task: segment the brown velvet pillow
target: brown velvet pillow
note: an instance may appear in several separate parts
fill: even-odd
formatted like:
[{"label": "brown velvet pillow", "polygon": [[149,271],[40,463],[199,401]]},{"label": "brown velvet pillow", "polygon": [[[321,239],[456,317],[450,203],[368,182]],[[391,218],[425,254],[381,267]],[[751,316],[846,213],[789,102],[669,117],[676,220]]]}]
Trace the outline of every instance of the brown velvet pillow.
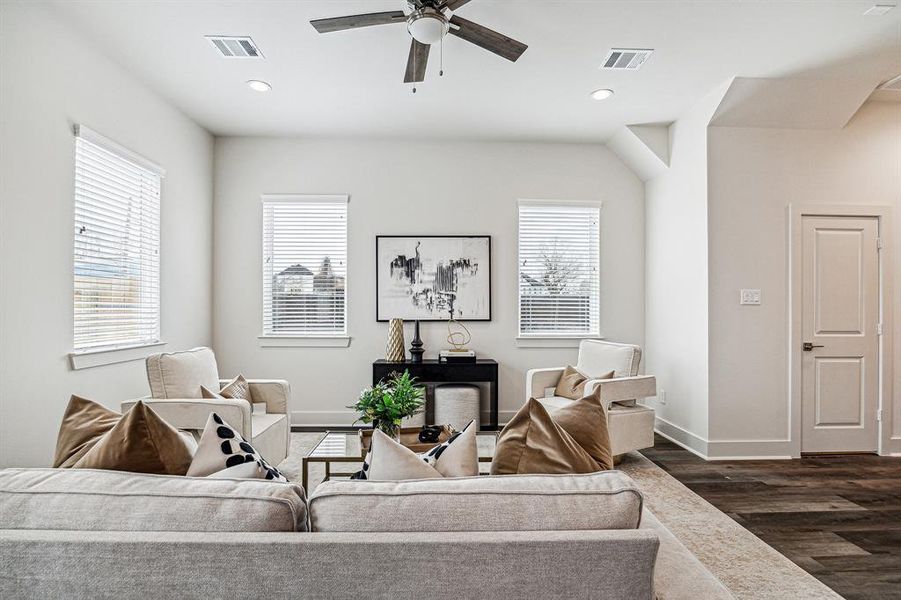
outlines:
[{"label": "brown velvet pillow", "polygon": [[610,379],[614,377],[614,370],[596,378],[592,378],[577,370],[575,367],[568,365],[561,376],[555,390],[555,395],[573,400],[577,400],[583,397],[585,383],[590,379]]},{"label": "brown velvet pillow", "polygon": [[490,469],[490,475],[523,474],[562,474],[589,473],[601,470],[594,458],[579,445],[564,429],[557,425],[542,405],[534,399],[530,399],[507,424],[499,435]]},{"label": "brown velvet pillow", "polygon": [[55,468],[65,468],[72,467],[97,441],[104,434],[114,427],[123,416],[119,413],[108,409],[94,402],[73,395],[71,396],[60,427],[53,466]]},{"label": "brown velvet pillow", "polygon": [[66,468],[93,468],[157,474],[185,475],[193,457],[193,449],[186,436],[160,418],[156,413],[142,402],[138,403],[123,416],[88,400],[72,395],[59,432],[54,466]]},{"label": "brown velvet pillow", "polygon": [[558,426],[568,433],[598,464],[600,470],[608,470],[613,468],[613,463],[607,418],[607,412],[601,400],[600,394],[601,390],[598,386],[593,393],[571,403],[566,406],[550,412],[550,416]]}]

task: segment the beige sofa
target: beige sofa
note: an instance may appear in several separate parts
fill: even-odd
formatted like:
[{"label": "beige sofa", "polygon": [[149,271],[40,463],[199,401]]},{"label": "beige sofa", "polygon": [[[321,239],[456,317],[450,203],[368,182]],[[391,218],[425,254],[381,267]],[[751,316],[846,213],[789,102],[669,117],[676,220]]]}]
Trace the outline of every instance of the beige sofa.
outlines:
[{"label": "beige sofa", "polygon": [[[613,343],[600,340],[583,340],[580,344],[576,369],[592,378],[585,384],[584,392],[587,396],[600,387],[602,401],[608,406],[608,427],[610,435],[612,454],[617,457],[631,451],[654,447],[654,412],[651,408],[638,404],[636,400],[656,395],[656,380],[654,376],[638,375],[642,354],[641,348],[637,345]],[[573,400],[555,395],[555,389],[565,367],[529,369],[526,375],[526,400],[533,397],[540,402],[550,411],[566,406]],[[595,379],[612,371],[615,376],[611,379]]]},{"label": "beige sofa", "polygon": [[584,475],[544,475],[459,478],[400,482],[330,481],[320,485],[307,502],[301,486],[253,480],[230,480],[147,475],[93,470],[11,469],[0,471],[0,598],[178,598],[442,599],[509,598],[639,600],[717,600],[733,597],[643,506],[642,497],[628,476],[616,471]]},{"label": "beige sofa", "polygon": [[[201,385],[216,393],[228,380],[220,380],[214,352],[210,349],[201,347],[186,351],[158,354],[148,357],[146,363],[151,397],[140,399],[165,420],[181,430],[202,431],[211,412],[215,412],[253,444],[254,448],[271,464],[276,465],[286,458],[290,441],[290,425],[287,407],[291,388],[286,380],[248,379],[253,404],[265,404],[265,413],[253,410],[250,402],[238,399],[207,399],[202,397]],[[122,401],[121,408],[123,413],[130,409],[138,400]]]}]

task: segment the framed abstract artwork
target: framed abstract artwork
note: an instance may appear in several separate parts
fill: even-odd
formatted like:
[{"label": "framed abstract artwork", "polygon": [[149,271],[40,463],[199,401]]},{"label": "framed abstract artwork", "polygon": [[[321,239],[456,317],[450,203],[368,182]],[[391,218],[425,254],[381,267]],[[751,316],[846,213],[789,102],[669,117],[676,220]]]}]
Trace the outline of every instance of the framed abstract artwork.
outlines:
[{"label": "framed abstract artwork", "polygon": [[376,312],[378,321],[387,321],[393,318],[426,321],[444,321],[452,318],[461,321],[491,321],[491,237],[486,235],[476,236],[403,236],[387,235],[376,237]]}]

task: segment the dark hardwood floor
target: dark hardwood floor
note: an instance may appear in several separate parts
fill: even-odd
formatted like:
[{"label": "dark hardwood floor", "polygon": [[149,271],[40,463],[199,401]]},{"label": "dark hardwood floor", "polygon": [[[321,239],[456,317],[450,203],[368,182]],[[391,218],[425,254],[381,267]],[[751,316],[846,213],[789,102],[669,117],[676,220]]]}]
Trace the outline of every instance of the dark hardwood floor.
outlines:
[{"label": "dark hardwood floor", "polygon": [[656,435],[655,447],[642,453],[674,477],[794,562],[849,600],[901,599],[901,459],[862,455],[808,457],[789,461],[705,461],[663,438]]}]

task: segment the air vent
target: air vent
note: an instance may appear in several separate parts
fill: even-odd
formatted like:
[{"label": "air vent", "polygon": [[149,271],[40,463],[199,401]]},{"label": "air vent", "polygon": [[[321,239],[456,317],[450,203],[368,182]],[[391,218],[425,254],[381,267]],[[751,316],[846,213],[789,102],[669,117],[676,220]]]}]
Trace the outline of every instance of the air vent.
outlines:
[{"label": "air vent", "polygon": [[886,82],[879,86],[878,90],[884,90],[896,92],[901,92],[901,75],[900,75]]},{"label": "air vent", "polygon": [[244,36],[218,36],[210,35],[204,37],[219,51],[222,56],[229,58],[264,58],[262,53],[250,37]]},{"label": "air vent", "polygon": [[646,62],[653,52],[653,49],[628,49],[614,48],[609,52],[600,68],[610,70],[637,70]]}]

